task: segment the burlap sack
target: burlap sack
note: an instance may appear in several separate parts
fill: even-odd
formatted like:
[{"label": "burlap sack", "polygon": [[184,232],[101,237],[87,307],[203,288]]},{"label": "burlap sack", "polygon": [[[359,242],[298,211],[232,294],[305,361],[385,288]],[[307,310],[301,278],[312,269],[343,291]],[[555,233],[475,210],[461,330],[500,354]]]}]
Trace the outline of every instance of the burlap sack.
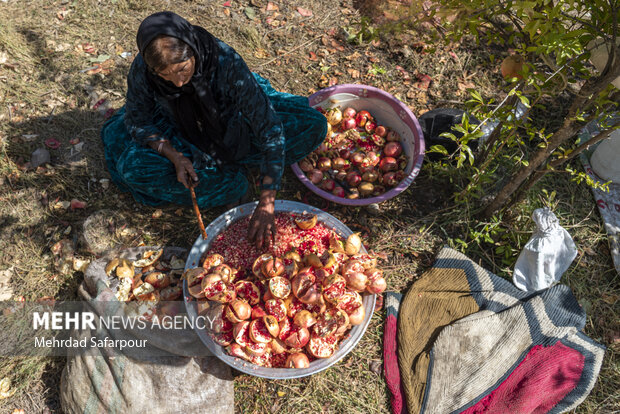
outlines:
[{"label": "burlap sack", "polygon": [[[181,332],[161,330],[141,332],[136,329],[74,332],[74,338],[109,337],[116,339],[148,339],[148,352],[131,350],[121,352],[108,348],[101,348],[87,355],[78,354],[69,358],[61,379],[61,403],[65,413],[186,413],[190,412],[229,413],[234,412],[234,388],[230,368],[215,357],[210,356],[194,331],[189,328]],[[122,314],[122,304],[116,300],[113,289],[114,285],[105,273],[105,266],[111,257],[124,257],[135,259],[144,248],[138,248],[112,251],[90,265],[85,274],[85,279],[79,289],[79,294],[93,313],[111,315],[117,307]],[[163,260],[167,260],[171,255],[184,256],[186,250],[172,247],[164,250]]]}]

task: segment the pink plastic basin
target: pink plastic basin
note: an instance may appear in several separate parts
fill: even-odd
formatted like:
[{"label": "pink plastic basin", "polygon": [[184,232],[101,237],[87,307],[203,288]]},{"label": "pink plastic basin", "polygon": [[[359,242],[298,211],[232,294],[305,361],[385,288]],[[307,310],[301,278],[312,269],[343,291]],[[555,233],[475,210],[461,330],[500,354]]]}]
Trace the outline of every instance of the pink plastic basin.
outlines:
[{"label": "pink plastic basin", "polygon": [[326,110],[338,105],[341,109],[352,107],[357,111],[366,110],[372,114],[379,124],[389,127],[400,134],[404,152],[408,157],[409,161],[405,170],[406,176],[399,184],[379,196],[367,198],[349,199],[336,196],[319,188],[310,181],[296,163],[291,166],[295,174],[306,187],[319,196],[332,202],[345,205],[359,206],[382,202],[394,197],[409,187],[419,172],[423,161],[425,149],[423,134],[417,119],[407,106],[387,92],[371,86],[352,84],[342,84],[333,86],[316,92],[309,97],[309,102],[312,107],[320,107]]}]

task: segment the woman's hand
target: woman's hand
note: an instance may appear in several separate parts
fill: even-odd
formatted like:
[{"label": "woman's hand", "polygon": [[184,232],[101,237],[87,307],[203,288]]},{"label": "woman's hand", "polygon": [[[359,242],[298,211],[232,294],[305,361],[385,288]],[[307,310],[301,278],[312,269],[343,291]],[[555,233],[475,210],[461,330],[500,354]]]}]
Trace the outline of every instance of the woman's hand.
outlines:
[{"label": "woman's hand", "polygon": [[261,193],[259,202],[249,222],[247,238],[250,242],[254,242],[256,247],[259,249],[269,247],[270,241],[275,239],[276,230],[274,213],[275,205],[274,207],[276,191],[274,190],[263,190]]},{"label": "woman's hand", "polygon": [[176,170],[177,180],[181,183],[187,188],[194,187],[198,184],[198,177],[193,167],[192,163],[189,159],[184,156],[179,154],[173,162]]},{"label": "woman's hand", "polygon": [[[194,187],[198,184],[198,177],[194,169],[191,161],[180,152],[176,151],[167,139],[152,140],[148,144],[151,148],[171,161],[175,167],[176,170],[177,180],[187,188]],[[154,135],[148,138],[156,138]]]}]

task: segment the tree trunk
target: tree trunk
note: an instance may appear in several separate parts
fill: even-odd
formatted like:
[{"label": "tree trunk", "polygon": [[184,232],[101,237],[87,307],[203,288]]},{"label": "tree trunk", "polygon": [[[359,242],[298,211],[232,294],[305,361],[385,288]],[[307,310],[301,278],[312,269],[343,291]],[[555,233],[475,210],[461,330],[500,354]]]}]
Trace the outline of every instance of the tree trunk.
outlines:
[{"label": "tree trunk", "polygon": [[587,106],[591,103],[590,96],[598,96],[610,82],[620,75],[620,59],[618,59],[611,70],[604,76],[593,78],[586,82],[573,102],[565,119],[560,129],[555,132],[549,140],[547,146],[537,151],[530,160],[528,165],[523,167],[514,174],[510,180],[499,192],[495,198],[484,210],[482,214],[483,218],[489,218],[497,211],[505,207],[512,196],[528,178],[533,173],[539,168],[560,145],[575,135],[581,128],[581,124],[574,118],[579,111],[587,110]]}]

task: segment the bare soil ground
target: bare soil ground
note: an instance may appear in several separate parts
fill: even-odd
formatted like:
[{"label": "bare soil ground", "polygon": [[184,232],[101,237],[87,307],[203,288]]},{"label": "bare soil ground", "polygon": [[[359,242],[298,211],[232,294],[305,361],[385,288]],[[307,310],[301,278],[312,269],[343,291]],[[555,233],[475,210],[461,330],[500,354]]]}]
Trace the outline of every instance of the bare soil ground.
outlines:
[{"label": "bare soil ground", "polygon": [[[221,1],[67,0],[3,0],[0,4],[0,250],[0,277],[7,279],[14,298],[36,300],[46,296],[62,299],[74,298],[83,274],[62,261],[69,248],[79,258],[92,259],[84,242],[84,220],[100,210],[104,229],[91,236],[103,245],[163,244],[190,247],[198,234],[192,211],[173,206],[157,209],[139,204],[111,184],[106,188],[107,174],[99,134],[107,108],[117,109],[124,103],[125,78],[136,50],[135,33],[141,20],[154,11],[171,10],[202,26],[234,47],[246,60],[251,69],[270,79],[275,88],[304,96],[334,83],[360,83],[380,87],[404,101],[416,115],[437,107],[462,107],[467,97],[466,88],[475,88],[487,97],[503,98],[502,82],[496,63],[507,51],[471,44],[452,44],[431,40],[432,27],[419,27],[360,46],[347,43],[346,34],[363,13],[380,17],[383,2],[309,0],[289,1],[243,0]],[[362,229],[370,248],[390,255],[385,267],[389,289],[403,292],[430,266],[439,247],[446,244],[457,245],[480,264],[506,277],[533,226],[529,217],[534,208],[550,204],[579,247],[579,255],[562,280],[569,285],[588,313],[587,334],[609,347],[594,391],[575,412],[584,413],[620,412],[619,316],[620,284],[614,270],[603,225],[588,187],[572,184],[566,176],[550,177],[499,228],[494,243],[476,243],[466,236],[481,223],[469,221],[469,212],[452,206],[449,199],[453,191],[450,181],[425,168],[412,186],[399,197],[382,204],[379,212],[329,205],[307,192],[290,171],[286,173],[280,198],[298,200],[323,207],[349,225]],[[292,381],[271,381],[240,374],[235,377],[235,399],[238,413],[287,412],[388,413],[389,395],[382,376],[383,312],[376,312],[360,345],[335,367],[311,377]],[[0,402],[1,413],[23,408],[28,413],[61,411],[58,390],[63,359],[3,358],[0,362],[0,378],[9,377],[16,395]],[[29,168],[31,153],[52,138],[59,141],[60,147],[51,150],[51,161],[46,167]],[[61,203],[74,199],[87,202],[85,209],[64,208]],[[539,195],[542,186],[557,191],[555,199]],[[203,211],[207,223],[225,210]],[[65,253],[57,252],[58,242],[65,242]],[[458,238],[469,241],[464,247],[454,241]],[[433,82],[425,85],[423,75],[429,75]]]}]

